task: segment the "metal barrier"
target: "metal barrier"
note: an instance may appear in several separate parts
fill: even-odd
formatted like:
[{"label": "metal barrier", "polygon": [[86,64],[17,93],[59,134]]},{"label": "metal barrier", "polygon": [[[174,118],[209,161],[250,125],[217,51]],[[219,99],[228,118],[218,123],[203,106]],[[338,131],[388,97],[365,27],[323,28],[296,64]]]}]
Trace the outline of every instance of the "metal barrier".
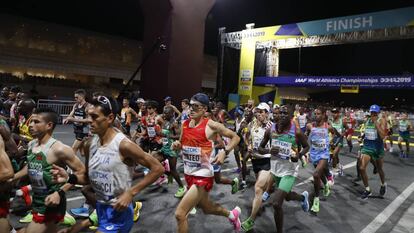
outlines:
[{"label": "metal barrier", "polygon": [[61,123],[65,117],[67,117],[70,113],[75,103],[75,101],[62,100],[44,99],[39,99],[37,103],[37,107],[39,108],[44,107],[50,108],[54,110],[58,113],[59,117],[59,123]]}]

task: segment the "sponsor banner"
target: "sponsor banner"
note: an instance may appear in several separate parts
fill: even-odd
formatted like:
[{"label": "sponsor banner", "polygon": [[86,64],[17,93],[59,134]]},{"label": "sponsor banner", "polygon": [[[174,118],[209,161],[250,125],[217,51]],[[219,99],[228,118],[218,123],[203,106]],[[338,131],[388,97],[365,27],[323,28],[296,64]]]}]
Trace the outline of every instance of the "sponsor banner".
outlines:
[{"label": "sponsor banner", "polygon": [[352,86],[358,86],[362,88],[393,88],[397,89],[402,88],[414,88],[414,76],[281,76],[277,77],[256,77],[254,81],[254,85],[265,86],[273,85],[276,86],[285,86],[308,87],[329,87]]}]

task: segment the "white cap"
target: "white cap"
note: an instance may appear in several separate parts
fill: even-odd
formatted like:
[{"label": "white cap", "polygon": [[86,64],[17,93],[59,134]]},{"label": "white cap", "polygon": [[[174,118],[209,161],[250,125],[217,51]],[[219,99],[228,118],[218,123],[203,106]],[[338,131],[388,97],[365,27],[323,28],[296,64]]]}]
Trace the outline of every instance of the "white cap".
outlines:
[{"label": "white cap", "polygon": [[276,104],[273,105],[274,110],[276,108],[280,108],[280,105]]},{"label": "white cap", "polygon": [[145,100],[142,98],[138,98],[136,101],[136,103],[145,103]]},{"label": "white cap", "polygon": [[270,112],[270,108],[268,104],[264,102],[262,102],[256,107],[257,109],[266,110],[268,112]]}]

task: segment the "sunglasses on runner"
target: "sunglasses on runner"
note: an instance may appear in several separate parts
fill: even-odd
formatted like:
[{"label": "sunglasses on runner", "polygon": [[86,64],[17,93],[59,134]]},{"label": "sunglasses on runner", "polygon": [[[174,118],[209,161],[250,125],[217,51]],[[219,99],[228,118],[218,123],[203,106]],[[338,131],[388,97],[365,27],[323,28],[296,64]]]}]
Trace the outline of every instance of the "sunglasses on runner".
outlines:
[{"label": "sunglasses on runner", "polygon": [[97,102],[98,102],[104,105],[107,105],[108,106],[110,111],[112,112],[112,106],[109,99],[107,97],[103,96],[98,96],[97,100],[96,98]]}]

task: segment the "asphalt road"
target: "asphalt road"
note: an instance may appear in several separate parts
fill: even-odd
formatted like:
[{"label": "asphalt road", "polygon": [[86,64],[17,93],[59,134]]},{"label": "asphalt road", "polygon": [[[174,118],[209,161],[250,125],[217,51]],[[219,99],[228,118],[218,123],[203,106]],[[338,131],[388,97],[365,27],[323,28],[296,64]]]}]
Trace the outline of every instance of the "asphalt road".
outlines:
[{"label": "asphalt road", "polygon": [[[414,158],[403,159],[399,158],[397,152],[392,153],[386,152],[384,168],[388,189],[383,199],[378,197],[380,183],[378,175],[373,175],[371,165],[368,169],[370,186],[373,190],[373,197],[366,200],[360,200],[360,193],[364,190],[361,182],[356,184],[351,181],[356,176],[355,165],[357,147],[356,143],[353,153],[348,153],[348,147],[344,147],[340,155],[340,161],[345,167],[345,175],[341,177],[336,177],[332,193],[326,200],[321,200],[320,211],[317,216],[302,211],[299,202],[284,202],[284,232],[333,232],[337,233],[362,232],[414,232],[414,177]],[[176,224],[174,213],[176,207],[180,200],[173,196],[178,187],[175,183],[170,185],[165,184],[161,187],[149,187],[134,198],[143,202],[143,207],[139,221],[135,223],[132,232],[147,233],[159,233],[176,232]],[[242,210],[242,221],[249,216],[254,195],[254,175],[252,171],[248,179],[248,188],[233,195],[230,192],[232,187],[216,184],[211,192],[211,199],[225,207],[231,209],[238,205]],[[226,218],[215,216],[204,215],[200,209],[196,214],[189,217],[190,232],[202,233],[207,232],[232,232],[232,227]],[[276,232],[273,217],[273,209],[271,204],[273,197],[268,201],[263,204],[260,215],[256,221],[254,232],[260,233],[269,232]],[[300,170],[294,191],[299,192],[306,190],[310,192],[314,189],[310,178],[313,172],[313,166],[308,166]],[[58,126],[55,131],[55,137],[68,145],[72,144],[74,137],[71,126]],[[83,202],[82,195],[78,189],[68,192],[68,209],[80,206]],[[235,166],[234,155],[230,157],[223,166],[223,175],[232,178],[239,174],[232,172]],[[17,223],[20,216],[11,213],[10,218],[13,224],[17,229],[25,225]],[[397,151],[396,144],[393,149]]]}]

